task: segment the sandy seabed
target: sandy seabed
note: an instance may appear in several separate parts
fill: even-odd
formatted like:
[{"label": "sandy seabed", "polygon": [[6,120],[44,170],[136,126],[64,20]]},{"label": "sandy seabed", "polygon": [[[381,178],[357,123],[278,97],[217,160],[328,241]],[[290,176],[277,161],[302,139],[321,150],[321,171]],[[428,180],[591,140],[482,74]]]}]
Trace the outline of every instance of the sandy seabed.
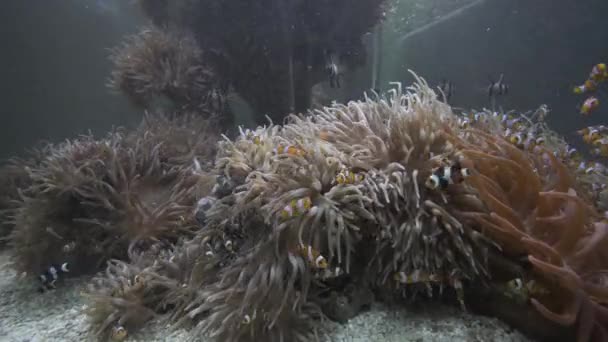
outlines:
[{"label": "sandy seabed", "polygon": [[[483,342],[487,341],[506,342],[530,342],[520,333],[515,331],[496,319],[471,315],[457,309],[436,304],[431,304],[415,311],[406,309],[391,310],[379,304],[345,324],[330,322],[322,323],[319,336],[322,342],[370,342],[374,341],[391,342]],[[0,342],[15,342],[88,341],[86,316],[81,312],[86,301],[80,294],[91,277],[68,279],[57,290],[41,294],[36,291],[37,284],[18,278],[16,273],[8,267],[8,255],[3,252],[0,256]],[[187,331],[180,329],[176,330],[153,320],[140,332],[129,337],[126,341],[155,342],[170,342],[185,341],[191,338]]]}]

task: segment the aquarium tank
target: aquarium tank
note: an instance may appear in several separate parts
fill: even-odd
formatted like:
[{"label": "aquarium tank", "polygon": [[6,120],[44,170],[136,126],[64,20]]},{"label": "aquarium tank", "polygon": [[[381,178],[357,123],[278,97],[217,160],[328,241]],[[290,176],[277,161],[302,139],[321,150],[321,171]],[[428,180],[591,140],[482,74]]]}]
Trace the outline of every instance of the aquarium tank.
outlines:
[{"label": "aquarium tank", "polygon": [[201,341],[206,342],[545,341],[608,342],[608,33],[606,0],[268,0],[4,0],[0,11],[2,124],[0,128],[0,341]]}]

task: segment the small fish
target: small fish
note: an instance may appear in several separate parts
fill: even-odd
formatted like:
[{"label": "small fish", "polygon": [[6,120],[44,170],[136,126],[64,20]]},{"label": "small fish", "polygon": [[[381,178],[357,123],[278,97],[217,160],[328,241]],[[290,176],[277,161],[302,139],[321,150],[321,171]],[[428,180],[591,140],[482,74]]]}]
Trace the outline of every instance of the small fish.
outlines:
[{"label": "small fish", "polygon": [[294,156],[302,156],[307,155],[305,151],[299,148],[292,145],[285,145],[279,144],[274,150],[275,155],[276,154],[288,154]]},{"label": "small fish", "polygon": [[531,134],[527,134],[519,132],[520,133],[514,133],[509,136],[509,140],[512,144],[521,149],[528,151],[534,151],[535,148],[544,144],[546,138],[542,137],[536,137]]},{"label": "small fish", "polygon": [[60,240],[61,240],[65,239],[55,231],[52,226],[47,226],[45,229],[47,233],[51,235]]},{"label": "small fish", "polygon": [[593,144],[602,137],[599,130],[593,128],[589,130],[582,136],[584,142],[588,144]]},{"label": "small fish", "polygon": [[455,92],[455,88],[454,84],[450,81],[445,79],[438,85],[438,89],[442,92],[445,97],[446,102],[449,102],[452,96]]},{"label": "small fish", "polygon": [[578,160],[582,159],[582,155],[580,153],[577,149],[573,147],[567,146],[566,155],[567,158],[576,161],[580,161]]},{"label": "small fish", "polygon": [[462,168],[458,162],[456,162],[451,166],[439,167],[434,170],[425,183],[425,186],[430,189],[433,190],[437,189],[444,190],[451,184],[458,184],[462,182],[466,178],[470,176],[470,171],[466,168]]},{"label": "small fish", "polygon": [[504,83],[504,74],[501,74],[498,80],[499,81],[494,82],[491,78],[487,89],[488,93],[490,99],[497,96],[507,95],[509,91],[509,87],[508,85]]},{"label": "small fish", "polygon": [[420,270],[416,270],[410,274],[406,274],[405,272],[401,271],[394,274],[393,279],[401,284],[413,284],[423,282],[440,282],[444,280],[441,276],[431,273],[427,273]]},{"label": "small fish", "polygon": [[197,175],[201,175],[202,173],[202,167],[197,157],[194,157],[193,160],[193,174]]},{"label": "small fish", "polygon": [[580,109],[580,113],[584,115],[590,115],[592,111],[593,111],[599,107],[599,100],[595,97],[591,96],[584,101]]},{"label": "small fish", "polygon": [[207,99],[207,103],[210,107],[212,109],[216,112],[219,113],[223,113],[226,107],[226,99],[222,92],[216,88],[213,88],[208,94]]},{"label": "small fish", "polygon": [[364,180],[364,176],[361,174],[356,174],[350,170],[346,169],[344,169],[339,172],[337,176],[335,177],[334,182],[338,184],[353,184],[358,183]]},{"label": "small fish", "polygon": [[511,143],[519,148],[523,148],[523,146],[525,139],[525,135],[522,133],[514,133],[509,136],[509,140]]},{"label": "small fish", "polygon": [[334,54],[326,51],[326,56],[327,60],[326,65],[326,72],[328,73],[329,83],[331,88],[341,88],[340,79],[341,81],[341,72],[338,65],[335,61],[336,58]]},{"label": "small fish", "polygon": [[70,253],[75,250],[76,246],[76,242],[74,241],[72,241],[66,244],[62,247],[62,251],[65,253]]},{"label": "small fish", "polygon": [[588,92],[592,92],[596,90],[598,85],[597,82],[591,79],[589,79],[584,82],[584,84],[577,86],[573,88],[573,93],[578,94],[582,94]]},{"label": "small fish", "polygon": [[261,137],[249,129],[246,129],[244,135],[245,133],[245,138],[251,141],[256,145],[263,145],[263,141]]},{"label": "small fish", "polygon": [[126,328],[120,325],[116,325],[111,329],[110,336],[111,340],[114,341],[120,342],[125,340],[128,334]]},{"label": "small fish", "polygon": [[517,117],[513,117],[512,115],[504,114],[501,119],[501,121],[502,125],[508,129],[519,130],[521,130],[525,126],[521,118]]},{"label": "small fish", "polygon": [[487,122],[488,118],[487,119],[487,114],[484,112],[476,112],[478,113],[474,113],[472,117],[473,121],[478,122]]},{"label": "small fish", "polygon": [[605,138],[599,138],[593,142],[593,146],[598,146],[592,150],[593,154],[598,155],[604,157],[608,157],[608,137],[603,137]]},{"label": "small fish", "polygon": [[138,292],[142,291],[145,287],[146,286],[146,282],[143,276],[139,275],[136,275],[134,278],[132,284],[130,281],[131,285],[131,291]]},{"label": "small fish", "polygon": [[38,276],[41,283],[41,287],[37,290],[42,293],[48,290],[54,289],[56,288],[55,284],[61,274],[68,273],[69,271],[69,266],[67,262],[60,265],[52,265],[41,274]]},{"label": "small fish", "polygon": [[471,121],[469,118],[465,117],[461,118],[458,118],[458,124],[460,128],[465,129],[470,127]]},{"label": "small fish", "polygon": [[603,81],[607,79],[608,79],[608,69],[605,63],[600,63],[598,64],[597,64],[593,67],[591,73],[590,71],[589,79],[593,80],[597,82]]},{"label": "small fish", "polygon": [[545,295],[549,293],[547,289],[534,280],[533,279],[525,282],[520,278],[516,278],[507,282],[506,286],[511,292],[519,294],[527,298],[527,297],[537,295]]},{"label": "small fish", "polygon": [[300,245],[297,250],[298,254],[306,260],[312,268],[319,269],[325,269],[328,267],[328,263],[326,259],[319,251],[315,249],[311,246]]},{"label": "small fish", "polygon": [[457,299],[459,303],[461,308],[463,311],[467,311],[464,299],[464,291],[462,281],[459,279],[454,277],[450,277],[449,280],[456,293]]},{"label": "small fish", "polygon": [[340,79],[340,72],[337,64],[332,62],[332,63],[328,65],[327,70],[328,70],[329,82],[331,88],[341,88]]},{"label": "small fish", "polygon": [[280,214],[283,219],[288,219],[292,217],[295,217],[303,215],[307,213],[313,209],[312,202],[310,197],[306,197],[298,199],[294,199],[287,205],[281,210]]}]

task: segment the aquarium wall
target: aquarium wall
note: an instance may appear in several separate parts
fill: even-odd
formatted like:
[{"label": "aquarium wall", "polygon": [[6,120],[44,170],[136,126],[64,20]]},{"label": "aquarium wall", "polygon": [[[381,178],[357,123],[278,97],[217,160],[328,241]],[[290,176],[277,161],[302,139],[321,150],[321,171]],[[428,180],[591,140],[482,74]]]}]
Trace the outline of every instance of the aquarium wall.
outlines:
[{"label": "aquarium wall", "polygon": [[136,8],[126,1],[112,0],[83,1],[69,0],[40,1],[28,0],[8,0],[3,2],[0,14],[0,35],[3,46],[0,56],[0,90],[3,99],[0,130],[0,159],[20,153],[40,140],[58,141],[91,130],[97,133],[107,131],[113,126],[140,122],[141,113],[134,111],[123,97],[112,95],[105,86],[110,70],[107,49],[117,44],[125,34],[133,32],[142,20]]},{"label": "aquarium wall", "polygon": [[[608,2],[603,0],[564,1],[544,0],[481,0],[460,1],[460,7],[465,9],[451,16],[455,2],[443,1],[415,1],[403,0],[396,2],[384,27],[382,56],[379,80],[382,87],[387,87],[389,81],[403,81],[410,84],[413,80],[407,70],[412,69],[432,84],[437,84],[443,79],[451,80],[455,85],[455,93],[451,100],[451,104],[458,107],[475,108],[489,107],[487,88],[490,78],[497,79],[502,72],[505,76],[504,81],[510,85],[510,93],[497,103],[507,109],[532,109],[543,103],[548,104],[552,111],[549,118],[550,125],[563,134],[572,134],[575,128],[602,123],[602,108],[589,118],[582,118],[577,107],[585,99],[572,93],[572,87],[584,81],[593,65],[608,58],[608,27],[604,17],[608,10]],[[600,101],[608,101],[605,91],[600,94]]]}]

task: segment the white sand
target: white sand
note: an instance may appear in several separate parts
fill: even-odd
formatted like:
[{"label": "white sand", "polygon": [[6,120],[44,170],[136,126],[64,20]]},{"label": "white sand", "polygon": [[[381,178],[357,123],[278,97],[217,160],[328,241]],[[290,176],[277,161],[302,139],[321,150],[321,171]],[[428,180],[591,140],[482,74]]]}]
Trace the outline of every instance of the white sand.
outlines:
[{"label": "white sand", "polygon": [[[425,312],[403,310],[390,310],[377,304],[371,311],[362,314],[343,325],[329,322],[322,327],[324,334],[321,338],[326,342],[369,342],[373,341],[392,342],[433,342],[438,341],[461,342],[492,341],[501,342],[530,341],[519,333],[510,329],[504,324],[495,319],[469,315],[457,309],[432,304],[425,308]],[[0,342],[20,342],[85,341],[87,336],[86,318],[81,311],[84,305],[84,300],[79,294],[90,278],[69,279],[57,290],[41,294],[36,291],[36,284],[27,283],[17,278],[15,272],[6,266],[7,256],[4,252],[0,257]],[[156,342],[174,342],[187,340],[189,332],[181,330],[174,331],[153,321],[141,332],[127,339],[127,341]]]}]

